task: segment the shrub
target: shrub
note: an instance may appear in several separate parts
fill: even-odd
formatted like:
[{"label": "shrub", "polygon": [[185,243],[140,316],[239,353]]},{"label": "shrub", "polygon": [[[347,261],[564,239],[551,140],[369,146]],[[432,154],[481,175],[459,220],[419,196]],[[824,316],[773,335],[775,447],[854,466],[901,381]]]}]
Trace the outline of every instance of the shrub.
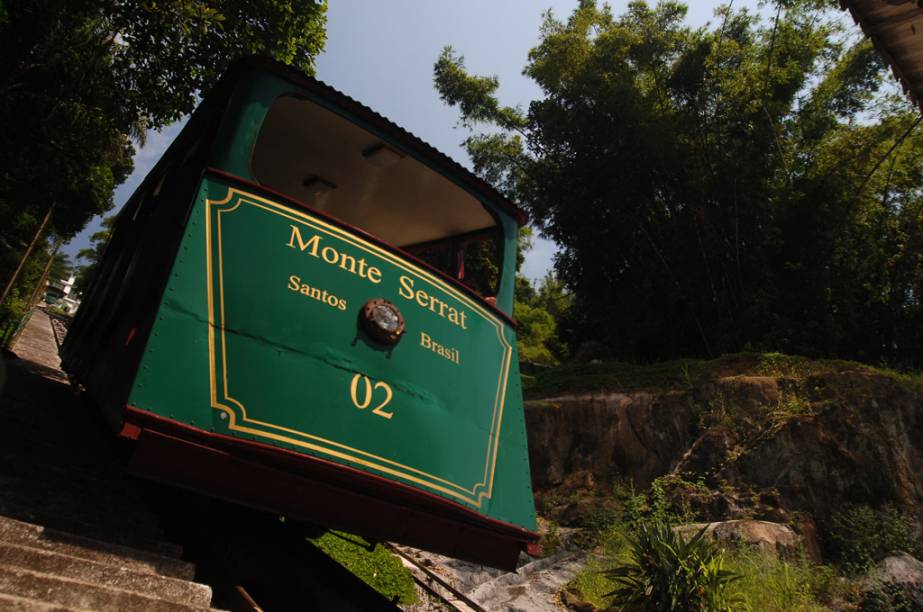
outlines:
[{"label": "shrub", "polygon": [[[731,585],[736,603],[732,603],[734,610],[753,612],[812,612],[826,610],[833,604],[855,597],[856,591],[852,584],[842,580],[835,568],[828,566],[816,566],[804,559],[780,560],[773,555],[746,547],[731,547],[723,553],[725,568],[741,576]],[[615,607],[632,608],[617,598],[613,601],[610,597],[619,586],[609,569],[629,558],[629,534],[637,533],[637,526],[621,523],[612,525],[603,535],[600,541],[600,556],[591,555],[586,566],[579,572],[572,584],[582,597],[600,608]],[[639,605],[633,609],[644,609]]]},{"label": "shrub", "polygon": [[366,542],[357,536],[333,532],[327,532],[320,537],[310,539],[313,544],[388,599],[393,600],[396,596],[401,604],[413,604],[418,602],[415,584],[411,575],[396,556],[379,544],[370,551]]},{"label": "shrub", "polygon": [[860,612],[914,612],[913,603],[907,593],[900,585],[892,584],[879,584],[874,588],[866,592],[860,602],[859,607]]},{"label": "shrub", "polygon": [[640,523],[635,533],[627,536],[629,547],[628,561],[604,573],[605,577],[613,581],[618,586],[607,596],[614,596],[615,609],[653,611],[698,611],[729,610],[731,605],[740,601],[727,592],[728,585],[740,579],[739,575],[725,569],[721,551],[707,539],[704,528],[688,540],[673,530],[667,522]]},{"label": "shrub", "polygon": [[826,529],[826,544],[834,560],[848,573],[861,573],[893,551],[905,551],[912,554],[919,552],[919,545],[914,536],[912,522],[906,515],[891,505],[885,505],[880,508],[875,509],[865,505],[856,505],[834,514]]}]

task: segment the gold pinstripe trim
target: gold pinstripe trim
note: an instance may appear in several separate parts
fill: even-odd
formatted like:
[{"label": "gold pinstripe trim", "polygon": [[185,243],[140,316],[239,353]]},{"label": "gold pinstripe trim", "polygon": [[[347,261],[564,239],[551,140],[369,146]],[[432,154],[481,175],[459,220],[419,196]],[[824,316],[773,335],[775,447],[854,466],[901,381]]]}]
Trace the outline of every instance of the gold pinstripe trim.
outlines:
[{"label": "gold pinstripe trim", "polygon": [[[210,392],[212,407],[228,415],[229,429],[293,445],[380,471],[432,489],[471,504],[479,509],[492,494],[506,391],[513,351],[505,335],[503,322],[488,310],[438,277],[369,242],[322,220],[257,195],[231,187],[222,200],[205,199],[206,267],[208,279]],[[311,227],[386,261],[453,296],[494,327],[503,352],[491,421],[482,480],[469,488],[416,468],[312,434],[249,418],[242,403],[230,396],[228,387],[226,343],[224,335],[224,308],[223,263],[221,239],[221,216],[239,209],[244,203]],[[211,216],[214,208],[216,219],[216,233],[220,323],[215,323],[214,270]],[[221,339],[222,399],[218,397],[216,342]],[[219,208],[233,201],[236,195],[238,199],[233,206],[226,209]],[[275,431],[266,431],[252,426],[264,427]],[[220,331],[220,338],[216,338],[215,329]],[[221,402],[233,404],[238,410],[226,404]]]}]

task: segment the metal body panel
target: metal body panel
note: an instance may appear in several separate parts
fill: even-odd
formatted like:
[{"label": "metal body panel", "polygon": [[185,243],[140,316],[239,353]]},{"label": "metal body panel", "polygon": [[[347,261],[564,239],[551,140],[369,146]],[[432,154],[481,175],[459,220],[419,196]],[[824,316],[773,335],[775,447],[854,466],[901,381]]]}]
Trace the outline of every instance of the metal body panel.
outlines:
[{"label": "metal body panel", "polygon": [[[129,399],[130,405],[206,430],[288,448],[384,476],[450,499],[499,520],[535,529],[513,328],[481,304],[434,274],[313,214],[237,188],[218,177],[207,177],[200,190]],[[385,297],[400,309],[407,323],[404,337],[394,348],[377,345],[359,330],[358,313],[365,301]]]},{"label": "metal body panel", "polygon": [[[279,65],[258,59],[244,61],[222,79],[122,210],[95,279],[62,347],[62,366],[100,406],[114,429],[137,441],[135,466],[140,473],[252,506],[439,550],[475,561],[511,567],[519,550],[534,549],[537,542],[512,309],[518,226],[525,218],[489,186],[412,135],[341,93]],[[502,228],[504,260],[496,306],[398,248],[254,182],[248,162],[267,109],[279,95],[309,96],[453,181],[493,211]],[[372,298],[386,298],[402,312],[407,331],[396,347],[383,347],[361,333],[356,314]],[[311,490],[325,491],[326,501],[305,498]],[[202,460],[201,470],[184,470],[183,462]],[[302,493],[279,494],[294,482]],[[236,469],[251,476],[235,481]]]}]

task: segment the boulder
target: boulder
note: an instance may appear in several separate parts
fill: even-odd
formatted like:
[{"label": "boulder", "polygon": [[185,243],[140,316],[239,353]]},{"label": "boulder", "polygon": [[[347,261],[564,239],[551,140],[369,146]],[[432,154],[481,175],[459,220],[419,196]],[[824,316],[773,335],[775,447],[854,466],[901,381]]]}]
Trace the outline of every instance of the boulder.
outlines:
[{"label": "boulder", "polygon": [[566,588],[561,593],[561,602],[565,609],[575,612],[595,612],[600,609],[590,602],[583,599],[579,593],[570,588]]},{"label": "boulder", "polygon": [[900,588],[908,597],[915,611],[923,611],[923,562],[905,552],[896,552],[880,561],[877,565],[868,575],[865,580],[865,590],[870,591],[882,585],[887,585]]},{"label": "boulder", "polygon": [[805,548],[803,538],[787,525],[767,521],[753,520],[733,520],[709,523],[693,523],[679,526],[675,528],[687,538],[691,537],[702,529],[706,527],[706,535],[714,541],[749,546],[774,554],[782,558],[790,558],[798,556]]}]

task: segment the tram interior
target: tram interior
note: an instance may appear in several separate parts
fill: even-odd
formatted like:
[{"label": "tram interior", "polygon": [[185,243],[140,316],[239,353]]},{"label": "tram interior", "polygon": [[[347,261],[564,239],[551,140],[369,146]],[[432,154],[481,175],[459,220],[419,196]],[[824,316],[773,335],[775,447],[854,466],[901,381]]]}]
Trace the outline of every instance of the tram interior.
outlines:
[{"label": "tram interior", "polygon": [[406,251],[463,283],[483,296],[495,296],[502,262],[502,231],[497,220],[478,199],[425,164],[390,147],[370,132],[316,103],[301,97],[283,95],[269,110],[256,143],[251,161],[253,174],[261,183]]}]

